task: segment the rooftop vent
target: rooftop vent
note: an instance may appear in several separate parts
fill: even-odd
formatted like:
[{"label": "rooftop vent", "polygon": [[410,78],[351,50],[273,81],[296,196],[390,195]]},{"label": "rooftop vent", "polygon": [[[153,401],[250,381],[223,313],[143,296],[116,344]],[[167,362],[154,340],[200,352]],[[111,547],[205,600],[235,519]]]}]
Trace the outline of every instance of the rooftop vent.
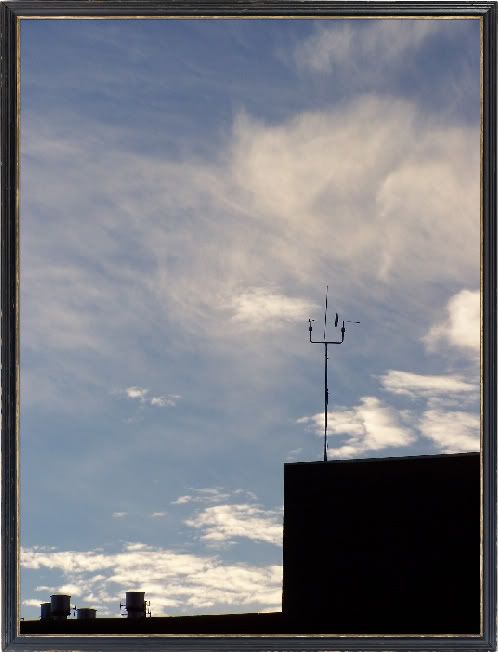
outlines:
[{"label": "rooftop vent", "polygon": [[96,609],[94,608],[78,608],[76,611],[76,616],[78,620],[96,619]]},{"label": "rooftop vent", "polygon": [[45,603],[41,603],[40,608],[41,606],[41,612],[40,616],[41,620],[46,620],[51,618],[52,617],[51,610],[51,603],[49,602],[43,602]]},{"label": "rooftop vent", "polygon": [[65,620],[69,616],[71,612],[70,599],[71,595],[59,594],[50,595],[51,599],[51,616],[56,620]]},{"label": "rooftop vent", "polygon": [[145,592],[133,591],[128,591],[126,594],[126,599],[125,604],[120,603],[120,608],[125,608],[127,613],[127,618],[144,618],[148,615],[151,616],[150,610],[146,611],[146,606],[150,606],[150,600],[147,604],[144,598]]}]

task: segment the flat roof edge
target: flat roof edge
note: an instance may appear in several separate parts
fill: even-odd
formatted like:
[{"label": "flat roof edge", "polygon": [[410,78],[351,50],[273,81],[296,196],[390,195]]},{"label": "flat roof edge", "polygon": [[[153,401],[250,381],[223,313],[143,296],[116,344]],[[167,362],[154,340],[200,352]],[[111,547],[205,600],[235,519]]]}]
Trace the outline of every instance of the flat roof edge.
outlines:
[{"label": "flat roof edge", "polygon": [[431,454],[423,455],[393,456],[361,458],[339,459],[329,460],[326,462],[322,461],[324,460],[292,462],[285,462],[283,467],[291,467],[301,465],[314,465],[356,463],[396,461],[426,460],[431,459],[443,459],[467,457],[480,457],[480,451],[470,451],[468,452]]}]

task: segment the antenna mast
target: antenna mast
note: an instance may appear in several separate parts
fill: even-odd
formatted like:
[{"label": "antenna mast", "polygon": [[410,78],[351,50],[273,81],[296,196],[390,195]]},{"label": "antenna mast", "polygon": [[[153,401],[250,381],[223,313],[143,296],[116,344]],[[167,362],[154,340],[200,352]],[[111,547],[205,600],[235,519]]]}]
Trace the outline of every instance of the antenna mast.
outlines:
[{"label": "antenna mast", "polygon": [[[315,320],[309,319],[309,333],[310,343],[324,344],[324,438],[323,461],[327,463],[328,459],[327,455],[328,449],[327,436],[328,414],[328,402],[329,398],[328,383],[328,344],[341,344],[344,342],[345,328],[345,321],[342,321],[341,334],[341,341],[327,341],[326,337],[327,321],[328,299],[328,284],[326,287],[325,307],[324,322],[324,332],[322,341],[312,341],[312,322]],[[339,320],[338,314],[336,312],[334,326],[337,328]],[[347,322],[350,323],[361,323],[358,321],[353,322]]]}]

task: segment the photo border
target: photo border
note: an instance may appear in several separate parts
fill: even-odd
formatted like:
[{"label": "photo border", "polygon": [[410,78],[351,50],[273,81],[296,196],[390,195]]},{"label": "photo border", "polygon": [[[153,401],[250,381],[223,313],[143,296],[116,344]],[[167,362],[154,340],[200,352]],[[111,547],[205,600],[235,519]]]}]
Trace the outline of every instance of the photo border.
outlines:
[{"label": "photo border", "polygon": [[[1,54],[1,274],[2,342],[1,346],[2,418],[1,450],[2,456],[2,649],[9,650],[175,650],[230,651],[283,650],[496,650],[496,405],[497,397],[496,374],[496,30],[497,9],[495,2],[342,2],[315,0],[290,1],[286,0],[226,1],[147,0],[143,2],[124,0],[19,0],[5,2],[0,6]],[[447,636],[339,635],[335,636],[231,635],[137,635],[33,636],[19,634],[19,310],[19,168],[20,164],[19,77],[19,36],[21,19],[93,19],[180,18],[190,18],[412,18],[478,18],[481,22],[481,406],[481,431],[482,545],[481,563],[482,595],[480,636]]]}]

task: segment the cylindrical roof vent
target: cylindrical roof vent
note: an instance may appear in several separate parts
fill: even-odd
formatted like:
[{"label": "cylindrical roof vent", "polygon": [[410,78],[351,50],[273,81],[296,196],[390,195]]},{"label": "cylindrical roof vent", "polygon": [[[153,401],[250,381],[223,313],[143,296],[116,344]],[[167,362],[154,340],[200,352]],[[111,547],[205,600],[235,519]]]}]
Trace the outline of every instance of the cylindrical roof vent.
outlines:
[{"label": "cylindrical roof vent", "polygon": [[40,608],[41,606],[41,614],[40,616],[42,620],[49,619],[50,619],[52,615],[51,612],[51,603],[49,602],[44,602],[46,603],[41,603]]},{"label": "cylindrical roof vent", "polygon": [[126,592],[126,600],[125,605],[127,612],[128,618],[141,618],[145,617],[146,613],[146,609],[145,602],[144,598],[145,592],[128,591],[130,592]]},{"label": "cylindrical roof vent", "polygon": [[51,613],[53,618],[59,620],[65,620],[71,612],[70,601],[71,596],[63,594],[55,594],[51,596]]},{"label": "cylindrical roof vent", "polygon": [[84,619],[95,619],[96,617],[96,609],[92,608],[77,608],[76,613],[77,611],[77,619],[81,620]]}]

